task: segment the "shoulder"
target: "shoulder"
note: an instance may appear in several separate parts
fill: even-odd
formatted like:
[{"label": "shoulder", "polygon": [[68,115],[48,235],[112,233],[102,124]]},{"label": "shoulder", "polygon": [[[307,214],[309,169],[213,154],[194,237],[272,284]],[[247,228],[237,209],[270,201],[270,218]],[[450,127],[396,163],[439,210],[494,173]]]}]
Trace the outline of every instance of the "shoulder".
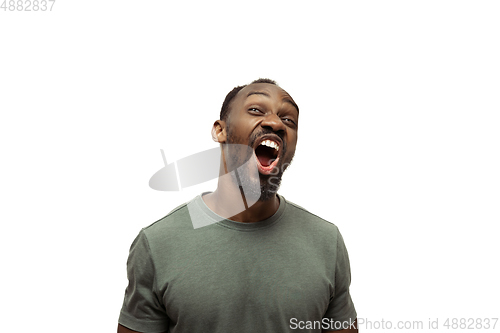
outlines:
[{"label": "shoulder", "polygon": [[299,205],[290,201],[285,199],[286,205],[287,215],[288,219],[290,219],[296,223],[293,223],[303,228],[313,232],[321,233],[325,233],[329,236],[333,236],[337,237],[339,233],[338,227],[334,223],[322,218]]},{"label": "shoulder", "polygon": [[178,237],[181,233],[192,229],[192,225],[187,205],[189,203],[184,203],[171,210],[168,214],[154,222],[143,228],[140,233],[144,234],[150,243],[154,243],[158,241],[163,241],[171,237]]},{"label": "shoulder", "polygon": [[175,227],[176,221],[177,224],[186,218],[186,215],[188,215],[187,206],[188,203],[183,203],[170,211],[168,214],[147,226],[142,230],[149,231],[154,231],[159,228],[166,227]]}]

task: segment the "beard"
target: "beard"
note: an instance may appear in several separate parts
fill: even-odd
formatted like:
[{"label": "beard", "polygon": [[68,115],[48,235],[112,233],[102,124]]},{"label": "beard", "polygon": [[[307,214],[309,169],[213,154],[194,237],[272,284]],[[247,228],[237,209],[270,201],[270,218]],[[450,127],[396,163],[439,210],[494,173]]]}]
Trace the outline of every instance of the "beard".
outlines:
[{"label": "beard", "polygon": [[[276,132],[263,130],[252,135],[249,140],[248,146],[238,143],[237,136],[233,133],[232,128],[228,126],[227,131],[227,136],[226,155],[226,163],[228,171],[231,175],[234,183],[238,185],[245,196],[247,202],[266,201],[275,197],[277,192],[280,187],[283,173],[290,165],[293,159],[293,154],[288,161],[284,160],[287,151],[287,147],[285,142],[282,137],[282,157],[270,175],[264,175],[258,172],[256,164],[252,159],[254,158],[254,152],[253,147],[256,140],[266,134],[278,134]],[[237,172],[229,172],[233,170]]]}]

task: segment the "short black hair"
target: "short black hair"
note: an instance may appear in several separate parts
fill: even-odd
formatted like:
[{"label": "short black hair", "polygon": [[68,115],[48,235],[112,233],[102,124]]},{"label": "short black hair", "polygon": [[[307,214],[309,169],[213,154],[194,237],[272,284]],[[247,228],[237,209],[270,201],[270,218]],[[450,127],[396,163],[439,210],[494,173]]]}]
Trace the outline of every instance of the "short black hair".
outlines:
[{"label": "short black hair", "polygon": [[[239,86],[235,87],[227,94],[222,106],[220,113],[220,120],[226,120],[228,116],[229,112],[229,106],[231,102],[240,90],[246,87],[248,85],[241,85],[243,86]],[[253,81],[249,84],[261,83],[265,83],[272,84],[278,86],[279,86],[276,82],[276,81],[266,78],[260,78],[258,79]]]}]

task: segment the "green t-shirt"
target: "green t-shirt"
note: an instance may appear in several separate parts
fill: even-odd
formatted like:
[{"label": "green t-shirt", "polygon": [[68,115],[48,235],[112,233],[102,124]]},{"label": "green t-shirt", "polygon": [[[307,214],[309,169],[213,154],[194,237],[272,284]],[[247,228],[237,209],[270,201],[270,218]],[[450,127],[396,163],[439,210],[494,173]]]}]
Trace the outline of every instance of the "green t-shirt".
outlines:
[{"label": "green t-shirt", "polygon": [[[276,214],[261,222],[245,223],[224,219],[209,209],[199,195],[191,201],[178,207],[163,218],[141,230],[131,246],[127,266],[129,281],[119,319],[120,324],[133,330],[148,333],[166,332],[173,333],[270,333],[293,332],[321,332],[319,325],[332,325],[324,328],[334,329],[333,322],[353,322],[357,315],[349,293],[350,269],[348,254],[341,235],[335,225],[286,200],[279,194],[280,204]],[[190,216],[206,219],[206,226],[194,228]]]}]

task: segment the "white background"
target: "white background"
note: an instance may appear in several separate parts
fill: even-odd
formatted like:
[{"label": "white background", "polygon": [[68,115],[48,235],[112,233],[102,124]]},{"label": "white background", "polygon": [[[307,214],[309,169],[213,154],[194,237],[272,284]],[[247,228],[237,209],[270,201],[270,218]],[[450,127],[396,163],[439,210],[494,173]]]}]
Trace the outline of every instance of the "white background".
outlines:
[{"label": "white background", "polygon": [[[51,12],[0,12],[0,131],[1,259],[2,315],[1,332],[115,332],[126,283],[126,261],[130,244],[139,231],[200,192],[214,189],[214,181],[178,192],[158,192],[147,187],[150,176],[163,166],[160,149],[164,149],[168,162],[216,146],[209,133],[226,93],[234,87],[264,76],[275,80],[294,97],[300,108],[299,140],[293,165],[284,175],[281,195],[339,226],[350,254],[352,274],[351,292],[360,318],[373,321],[423,320],[426,328],[428,319],[465,318],[500,317],[499,265],[500,141],[500,3],[493,1],[320,1],[304,2],[218,1],[56,1]],[[365,332],[380,330],[361,328]]]}]

